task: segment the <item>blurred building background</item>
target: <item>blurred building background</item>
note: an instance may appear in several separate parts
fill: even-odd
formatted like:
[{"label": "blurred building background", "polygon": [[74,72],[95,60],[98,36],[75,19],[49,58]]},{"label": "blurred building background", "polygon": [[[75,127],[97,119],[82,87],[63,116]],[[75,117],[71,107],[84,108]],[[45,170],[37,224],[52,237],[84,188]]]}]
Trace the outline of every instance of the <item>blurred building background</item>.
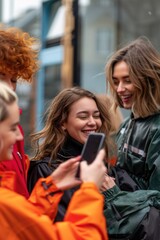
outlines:
[{"label": "blurred building background", "polygon": [[[143,35],[147,36],[159,51],[160,49],[160,33],[159,29],[160,23],[160,0],[65,0],[44,0],[39,1],[39,6],[35,8],[28,8],[15,17],[12,10],[17,11],[13,0],[9,0],[7,8],[10,13],[11,19],[5,23],[12,26],[16,26],[39,38],[41,43],[39,56],[41,66],[39,71],[32,86],[28,85],[20,84],[17,90],[20,100],[20,104],[23,110],[23,115],[21,119],[25,132],[26,151],[29,151],[30,147],[28,137],[31,132],[42,128],[43,124],[43,118],[46,108],[51,100],[58,92],[64,88],[79,85],[92,91],[98,94],[106,94],[106,86],[104,70],[107,59],[111,53],[129,41]],[[0,19],[3,23],[4,5],[4,0],[0,0]],[[123,112],[125,117],[127,112]]]}]

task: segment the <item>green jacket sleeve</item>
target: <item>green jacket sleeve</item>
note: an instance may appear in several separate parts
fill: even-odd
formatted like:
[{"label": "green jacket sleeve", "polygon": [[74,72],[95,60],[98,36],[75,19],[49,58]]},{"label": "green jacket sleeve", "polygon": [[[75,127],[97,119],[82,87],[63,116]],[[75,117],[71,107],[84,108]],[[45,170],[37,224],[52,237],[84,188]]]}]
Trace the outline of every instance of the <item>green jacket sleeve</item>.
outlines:
[{"label": "green jacket sleeve", "polygon": [[[148,139],[150,139],[149,143],[147,147],[147,153],[144,171],[146,172],[146,180],[140,179],[140,186],[145,186],[144,189],[142,187],[140,190],[132,192],[122,191],[116,186],[108,190],[104,193],[105,197],[105,201],[104,212],[106,218],[108,230],[109,235],[116,234],[131,234],[137,226],[141,221],[147,212],[149,212],[151,206],[153,206],[160,210],[160,131],[159,127],[154,127],[150,132]],[[142,182],[145,181],[145,184]]]}]

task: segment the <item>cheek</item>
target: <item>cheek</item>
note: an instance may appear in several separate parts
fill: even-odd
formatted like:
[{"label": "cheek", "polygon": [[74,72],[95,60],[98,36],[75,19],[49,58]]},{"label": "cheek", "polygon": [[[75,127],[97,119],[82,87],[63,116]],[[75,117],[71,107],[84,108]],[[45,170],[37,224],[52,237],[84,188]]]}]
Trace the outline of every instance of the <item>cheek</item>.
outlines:
[{"label": "cheek", "polygon": [[6,134],[4,139],[5,145],[6,146],[8,146],[9,148],[9,146],[14,144],[16,141],[16,134],[12,133],[8,134]]},{"label": "cheek", "polygon": [[117,92],[118,87],[114,85],[113,88],[113,90]]},{"label": "cheek", "polygon": [[97,126],[100,128],[102,126],[102,122],[99,118],[99,120],[97,120]]},{"label": "cheek", "polygon": [[117,91],[118,85],[119,84],[111,84],[111,87],[112,91]]},{"label": "cheek", "polygon": [[1,153],[4,147],[4,141],[2,140],[0,140],[0,153]]},{"label": "cheek", "polygon": [[131,91],[135,94],[137,90],[136,91],[135,86],[134,88],[133,86]]}]

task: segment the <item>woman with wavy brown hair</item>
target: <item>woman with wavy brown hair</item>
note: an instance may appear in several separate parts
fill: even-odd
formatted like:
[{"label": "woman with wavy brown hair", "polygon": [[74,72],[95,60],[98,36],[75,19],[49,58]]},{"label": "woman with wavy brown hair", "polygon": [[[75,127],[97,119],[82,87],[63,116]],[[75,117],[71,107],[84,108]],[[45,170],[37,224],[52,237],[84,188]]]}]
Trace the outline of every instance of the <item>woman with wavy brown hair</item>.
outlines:
[{"label": "woman with wavy brown hair", "polygon": [[[84,144],[90,132],[102,132],[106,134],[105,147],[106,154],[107,160],[109,157],[109,148],[111,145],[111,141],[109,135],[110,131],[112,128],[109,112],[106,112],[106,108],[100,99],[94,94],[87,90],[83,89],[79,87],[74,87],[65,89],[58,94],[53,100],[50,105],[46,113],[46,119],[44,128],[41,131],[34,134],[32,136],[33,147],[35,151],[35,155],[32,159],[28,175],[28,183],[29,191],[31,191],[34,185],[40,177],[45,177],[49,175],[60,163],[65,161],[74,156],[80,155]],[[59,211],[57,216],[57,220],[62,220],[63,218],[69,202],[73,193],[77,189],[73,189],[66,191],[64,195],[60,204]]]},{"label": "woman with wavy brown hair", "polygon": [[157,240],[160,235],[160,229],[158,223],[160,220],[160,201],[159,197],[160,191],[160,105],[160,54],[146,37],[140,37],[126,46],[117,51],[108,61],[106,67],[106,77],[112,94],[115,101],[115,109],[118,105],[119,107],[131,110],[130,118],[129,116],[121,126],[117,134],[116,138],[118,158],[114,172],[115,182],[107,175],[104,194],[106,196],[105,205],[105,211],[109,235],[112,240],[116,235],[117,239],[125,238],[130,239],[137,239]]}]

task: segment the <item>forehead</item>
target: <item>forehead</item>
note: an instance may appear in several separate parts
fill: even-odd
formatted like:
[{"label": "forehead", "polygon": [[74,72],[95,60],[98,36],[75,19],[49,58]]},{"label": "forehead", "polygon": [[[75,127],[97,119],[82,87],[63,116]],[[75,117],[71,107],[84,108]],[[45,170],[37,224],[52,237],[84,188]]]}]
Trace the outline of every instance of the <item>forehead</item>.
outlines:
[{"label": "forehead", "polygon": [[84,97],[80,99],[73,103],[70,108],[70,112],[73,112],[88,111],[92,109],[97,109],[97,105],[94,99],[86,97]]},{"label": "forehead", "polygon": [[14,124],[18,122],[19,122],[20,114],[19,108],[17,103],[15,100],[15,102],[7,106],[7,108],[8,114],[9,114],[7,119],[10,124]]},{"label": "forehead", "polygon": [[116,63],[113,70],[113,77],[116,77],[120,75],[120,76],[123,75],[121,76],[125,75],[128,75],[129,73],[129,67],[126,62],[122,61],[117,63]]},{"label": "forehead", "polygon": [[0,122],[0,139],[2,136],[6,136],[9,133],[11,128],[19,123],[19,111],[17,103],[16,102],[12,104],[7,106],[8,115],[6,119],[4,121]]}]

